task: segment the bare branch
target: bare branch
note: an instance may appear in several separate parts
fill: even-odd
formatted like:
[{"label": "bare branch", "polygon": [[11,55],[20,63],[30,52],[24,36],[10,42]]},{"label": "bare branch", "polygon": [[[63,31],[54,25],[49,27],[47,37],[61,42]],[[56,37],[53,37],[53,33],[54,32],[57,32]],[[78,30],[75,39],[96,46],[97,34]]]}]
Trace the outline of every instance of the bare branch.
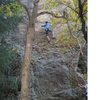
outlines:
[{"label": "bare branch", "polygon": [[47,11],[43,11],[43,12],[38,13],[37,17],[45,14],[48,14],[56,18],[65,18],[64,15],[59,16],[52,12]]}]

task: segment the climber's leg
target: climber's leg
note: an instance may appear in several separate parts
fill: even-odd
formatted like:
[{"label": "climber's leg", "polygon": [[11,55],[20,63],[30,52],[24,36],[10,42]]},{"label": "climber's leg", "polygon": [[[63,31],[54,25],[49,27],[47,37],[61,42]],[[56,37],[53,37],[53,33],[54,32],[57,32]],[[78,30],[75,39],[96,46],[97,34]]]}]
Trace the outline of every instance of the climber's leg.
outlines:
[{"label": "climber's leg", "polygon": [[46,35],[48,42],[50,42],[49,31],[50,30],[44,30],[46,31]]}]

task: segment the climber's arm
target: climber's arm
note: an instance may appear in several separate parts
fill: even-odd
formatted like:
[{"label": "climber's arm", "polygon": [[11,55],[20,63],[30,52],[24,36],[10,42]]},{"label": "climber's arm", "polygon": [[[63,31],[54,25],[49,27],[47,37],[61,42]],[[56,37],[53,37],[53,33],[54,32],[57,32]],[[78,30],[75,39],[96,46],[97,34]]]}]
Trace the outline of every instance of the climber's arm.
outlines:
[{"label": "climber's arm", "polygon": [[45,27],[47,25],[41,25],[41,27]]}]

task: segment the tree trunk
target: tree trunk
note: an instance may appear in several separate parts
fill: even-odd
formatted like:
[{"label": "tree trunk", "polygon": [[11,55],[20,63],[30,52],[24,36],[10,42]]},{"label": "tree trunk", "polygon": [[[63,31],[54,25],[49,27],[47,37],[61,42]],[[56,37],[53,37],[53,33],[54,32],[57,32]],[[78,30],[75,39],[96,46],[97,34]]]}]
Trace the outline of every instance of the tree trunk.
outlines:
[{"label": "tree trunk", "polygon": [[[26,41],[25,46],[26,44],[24,58],[22,66],[21,79],[21,100],[29,100],[28,94],[29,96],[28,92],[29,94],[29,83],[28,85],[29,81],[29,72],[31,59],[32,51],[32,45],[35,33],[35,22],[37,15],[38,8],[38,4],[39,0],[34,0],[36,1],[32,2],[34,5],[33,10],[32,8],[32,12],[29,12],[29,9],[28,11],[26,7],[25,7],[29,18],[28,31],[26,35]],[[27,7],[29,8],[31,7]]]},{"label": "tree trunk", "polygon": [[29,88],[28,85],[29,79],[28,81],[29,77],[29,68],[31,59],[32,49],[32,45],[35,31],[35,26],[33,26],[33,27],[29,25],[27,34],[25,35],[27,35],[26,38],[26,44],[24,58],[22,66],[22,70],[21,81],[21,100],[29,100],[28,97]]},{"label": "tree trunk", "polygon": [[78,64],[78,68],[80,69],[80,73],[85,74],[87,74],[87,45],[86,45],[82,48],[83,54],[83,55],[80,53]]},{"label": "tree trunk", "polygon": [[[80,69],[82,74],[88,73],[87,72],[87,46],[85,46],[84,48],[83,46],[82,52],[83,50],[83,55],[80,53],[78,64],[78,68]],[[83,6],[81,0],[78,0],[79,13],[79,17],[82,24],[82,29],[81,29],[84,36],[85,41],[86,39],[86,45],[87,43],[87,31],[85,27],[86,27],[85,23],[86,24],[84,19],[83,12]],[[85,51],[85,52],[84,53],[84,51]]]},{"label": "tree trunk", "polygon": [[83,6],[81,0],[78,0],[79,13],[79,17],[82,24],[82,30],[84,37],[84,38],[86,41],[87,43],[87,34],[86,25],[83,14]]}]

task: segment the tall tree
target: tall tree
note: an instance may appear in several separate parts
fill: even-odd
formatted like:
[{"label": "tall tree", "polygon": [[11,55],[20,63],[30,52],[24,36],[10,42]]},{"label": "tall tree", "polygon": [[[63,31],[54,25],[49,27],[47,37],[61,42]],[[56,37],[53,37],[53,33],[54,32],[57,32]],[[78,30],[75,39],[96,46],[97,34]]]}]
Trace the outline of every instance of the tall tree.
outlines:
[{"label": "tall tree", "polygon": [[31,59],[32,49],[32,45],[34,37],[35,31],[35,22],[37,15],[38,8],[38,4],[39,0],[35,0],[31,3],[33,3],[33,7],[31,10],[31,4],[30,6],[31,2],[29,5],[29,1],[28,1],[26,6],[21,0],[16,0],[18,1],[20,5],[24,7],[27,13],[29,20],[26,34],[26,38],[25,49],[24,57],[22,65],[21,80],[21,100],[29,100],[28,97],[28,91],[29,91],[28,87],[29,89],[28,85],[29,87],[28,83],[29,79],[28,81],[29,77],[29,68]]}]

